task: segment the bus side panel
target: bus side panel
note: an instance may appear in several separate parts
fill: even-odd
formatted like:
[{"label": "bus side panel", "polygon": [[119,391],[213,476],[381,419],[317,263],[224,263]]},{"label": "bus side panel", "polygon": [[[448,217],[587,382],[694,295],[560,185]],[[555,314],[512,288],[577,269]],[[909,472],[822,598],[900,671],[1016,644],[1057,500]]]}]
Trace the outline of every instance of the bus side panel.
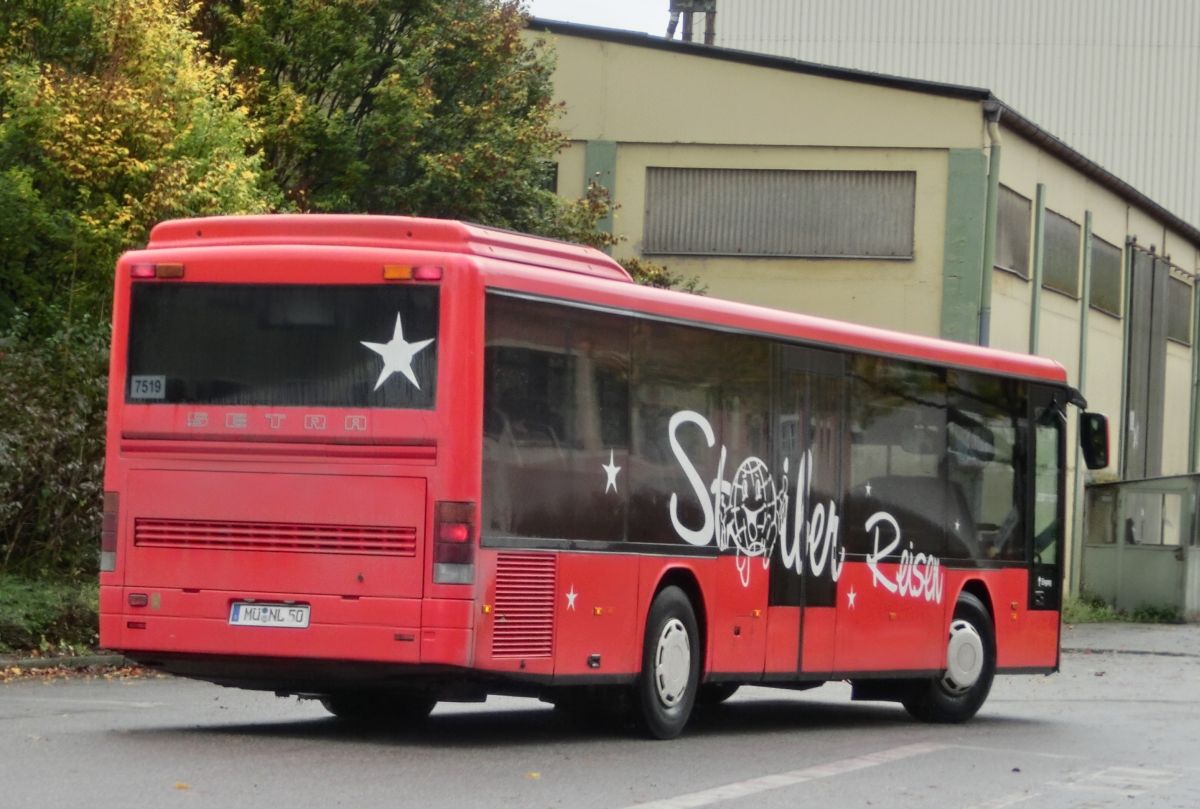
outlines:
[{"label": "bus side panel", "polygon": [[556,575],[558,554],[552,552],[479,548],[476,555],[476,581],[481,583],[479,618],[475,635],[475,667],[483,670],[549,678],[554,672],[554,647],[557,633],[553,618],[559,592]]},{"label": "bus side panel", "polygon": [[1028,571],[1018,568],[988,570],[948,570],[947,592],[955,594],[953,599],[947,599],[946,621],[950,620],[957,597],[967,583],[972,581],[980,583],[986,588],[994,620],[997,651],[997,665],[998,669],[1057,668],[1059,636],[1059,612],[1028,610]]},{"label": "bus side panel", "polygon": [[819,673],[832,672],[834,668],[834,655],[836,639],[837,611],[835,607],[806,607],[803,611],[801,669],[804,673]]},{"label": "bus side panel", "polygon": [[[835,666],[839,672],[884,672],[914,670],[928,671],[944,667],[945,629],[943,602],[947,595],[943,586],[939,593],[934,587],[922,587],[920,592],[902,591],[897,583],[900,578],[900,564],[880,562],[875,570],[865,563],[847,561],[842,571],[837,588],[837,634]],[[906,585],[915,580],[910,577]]]},{"label": "bus side panel", "polygon": [[767,608],[767,636],[764,669],[767,675],[776,674],[794,675],[798,668],[800,648],[801,614],[801,607],[775,606]]},{"label": "bus side panel", "polygon": [[560,554],[555,610],[556,640],[555,677],[599,676],[636,673],[640,666],[640,645],[632,641],[639,636],[637,619],[638,597],[638,578],[627,574],[636,563],[632,556],[593,554]]},{"label": "bus side panel", "polygon": [[769,576],[762,559],[723,554],[714,563],[716,580],[715,591],[717,604],[709,606],[708,618],[712,643],[710,647],[710,671],[745,675],[749,679],[760,679],[763,671],[767,637],[767,614],[766,610]]}]

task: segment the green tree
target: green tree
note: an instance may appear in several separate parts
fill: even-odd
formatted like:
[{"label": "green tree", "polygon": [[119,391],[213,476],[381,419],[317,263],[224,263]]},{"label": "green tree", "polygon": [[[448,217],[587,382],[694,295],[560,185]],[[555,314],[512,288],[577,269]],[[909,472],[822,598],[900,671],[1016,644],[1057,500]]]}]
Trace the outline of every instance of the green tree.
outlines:
[{"label": "green tree", "polygon": [[169,217],[268,210],[275,199],[263,179],[256,133],[230,69],[216,65],[191,27],[192,6],[171,0],[10,0],[0,5],[0,199],[7,221],[0,233],[0,325],[19,308],[31,312],[37,329],[44,329],[48,307],[61,306],[68,316],[81,309],[106,318],[113,265],[120,251],[143,243],[153,223]]},{"label": "green tree", "polygon": [[193,6],[173,0],[7,0],[0,4],[0,206],[5,218],[0,231],[0,570],[35,576],[93,572],[101,501],[109,310],[113,266],[120,251],[143,244],[153,223],[171,217],[269,210],[279,198],[261,167],[256,132],[230,68],[217,65],[192,27]]},{"label": "green tree", "polygon": [[528,43],[520,36],[526,22],[518,3],[483,0],[209,0],[200,18],[203,32],[251,90],[255,117],[262,126],[265,157],[280,187],[302,211],[355,211],[448,217],[536,232],[563,220],[562,204],[545,184],[545,167],[565,141],[554,125],[559,111],[551,96],[551,57],[539,46]]}]

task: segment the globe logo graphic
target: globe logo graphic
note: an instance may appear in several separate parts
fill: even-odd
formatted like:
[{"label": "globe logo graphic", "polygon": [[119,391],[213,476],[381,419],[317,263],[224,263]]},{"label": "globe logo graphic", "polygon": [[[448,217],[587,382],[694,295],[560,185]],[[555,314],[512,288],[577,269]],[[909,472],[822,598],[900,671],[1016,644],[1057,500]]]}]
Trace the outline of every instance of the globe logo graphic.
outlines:
[{"label": "globe logo graphic", "polygon": [[732,543],[745,556],[769,556],[779,533],[782,510],[774,480],[766,464],[755,456],[745,460],[738,468],[733,479],[729,498],[726,502],[723,515],[725,546]]}]

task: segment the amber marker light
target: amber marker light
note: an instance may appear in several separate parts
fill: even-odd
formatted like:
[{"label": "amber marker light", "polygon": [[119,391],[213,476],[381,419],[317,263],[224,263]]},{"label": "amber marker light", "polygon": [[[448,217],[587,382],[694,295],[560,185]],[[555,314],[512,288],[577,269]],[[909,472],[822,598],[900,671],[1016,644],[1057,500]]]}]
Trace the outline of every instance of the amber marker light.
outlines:
[{"label": "amber marker light", "polygon": [[383,276],[385,280],[396,280],[407,281],[413,279],[413,267],[406,265],[384,265],[383,270]]}]

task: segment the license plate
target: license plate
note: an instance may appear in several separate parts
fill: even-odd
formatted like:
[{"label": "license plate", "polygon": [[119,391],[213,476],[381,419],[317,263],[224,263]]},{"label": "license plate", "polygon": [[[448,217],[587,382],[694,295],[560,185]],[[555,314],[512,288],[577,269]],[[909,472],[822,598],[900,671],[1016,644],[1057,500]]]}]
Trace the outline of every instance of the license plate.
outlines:
[{"label": "license plate", "polygon": [[298,605],[246,602],[234,602],[231,607],[229,625],[295,628],[306,628],[309,624],[310,607],[306,605]]}]

